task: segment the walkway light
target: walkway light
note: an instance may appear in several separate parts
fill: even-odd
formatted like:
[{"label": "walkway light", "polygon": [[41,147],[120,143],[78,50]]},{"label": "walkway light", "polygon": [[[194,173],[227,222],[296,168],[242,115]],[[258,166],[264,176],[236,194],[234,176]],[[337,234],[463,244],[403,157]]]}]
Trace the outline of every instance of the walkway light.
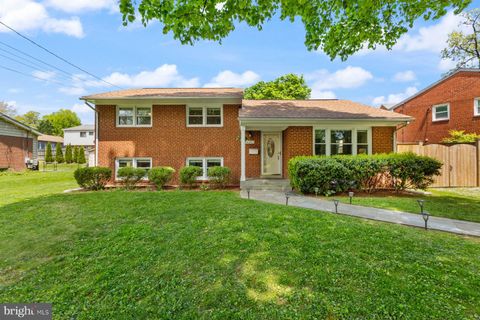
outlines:
[{"label": "walkway light", "polygon": [[425,223],[425,227],[424,227],[426,231],[428,229],[428,225],[429,215],[430,215],[427,211],[423,211],[422,213],[422,217],[423,217]]},{"label": "walkway light", "polygon": [[320,190],[318,187],[315,187],[314,190],[316,197],[318,197],[318,194]]},{"label": "walkway light", "polygon": [[349,193],[348,191],[348,195],[350,199],[350,206],[352,203],[352,199],[354,195],[354,192],[350,191]]},{"label": "walkway light", "polygon": [[246,188],[247,194],[248,199],[250,199],[250,192],[251,188],[249,187]]},{"label": "walkway light", "polygon": [[335,213],[338,213],[338,208],[339,200],[335,199],[333,199],[333,200],[335,207]]},{"label": "walkway light", "polygon": [[286,206],[288,206],[288,203],[290,195],[290,191],[286,191],[285,194],[286,202]]},{"label": "walkway light", "polygon": [[421,210],[421,214],[423,214],[424,210],[424,206],[425,200],[421,199],[418,199],[417,202],[419,205]]}]

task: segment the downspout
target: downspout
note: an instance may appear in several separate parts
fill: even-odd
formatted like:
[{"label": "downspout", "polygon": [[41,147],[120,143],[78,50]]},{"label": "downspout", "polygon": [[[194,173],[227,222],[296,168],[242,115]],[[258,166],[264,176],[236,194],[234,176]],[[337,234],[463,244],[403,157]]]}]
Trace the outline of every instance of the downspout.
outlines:
[{"label": "downspout", "polygon": [[98,146],[99,148],[98,141],[98,129],[99,131],[98,124],[98,112],[96,108],[90,104],[85,99],[84,103],[91,109],[95,112],[95,162],[94,160],[95,166],[98,166]]},{"label": "downspout", "polygon": [[410,121],[406,121],[404,124],[396,128],[394,131],[393,140],[394,138],[393,144],[394,142],[394,150],[396,154],[397,151],[397,137],[396,139],[397,133],[396,135],[397,131],[398,131],[403,128],[410,124]]}]

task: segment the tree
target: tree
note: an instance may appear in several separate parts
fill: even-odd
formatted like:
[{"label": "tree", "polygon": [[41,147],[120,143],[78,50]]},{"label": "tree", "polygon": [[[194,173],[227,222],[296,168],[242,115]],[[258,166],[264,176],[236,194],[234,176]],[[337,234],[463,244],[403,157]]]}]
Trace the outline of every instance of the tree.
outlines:
[{"label": "tree", "polygon": [[82,164],[86,163],[85,151],[83,147],[79,147],[78,150],[78,152],[77,163]]},{"label": "tree", "polygon": [[77,146],[74,146],[73,153],[72,162],[74,163],[78,163],[79,150]]},{"label": "tree", "polygon": [[181,1],[163,0],[120,0],[119,5],[125,26],[135,21],[138,15],[145,27],[152,20],[160,20],[164,34],[172,32],[174,38],[185,44],[192,44],[202,39],[222,42],[235,28],[235,23],[244,23],[261,31],[264,24],[275,17],[292,22],[299,19],[305,25],[305,44],[308,50],[322,49],[331,59],[339,57],[343,60],[361,49],[366,47],[373,49],[378,45],[383,45],[390,49],[402,35],[412,28],[416,20],[422,18],[427,21],[443,17],[451,7],[457,15],[470,4],[471,0],[446,0],[442,1],[422,0],[411,1],[407,0],[358,1],[346,0],[342,1],[332,0],[241,0],[185,0]]},{"label": "tree", "polygon": [[293,74],[288,74],[268,82],[261,81],[254,85],[244,90],[244,99],[277,99],[283,100],[292,99],[308,99],[310,96],[311,90],[307,85],[303,77]]},{"label": "tree", "polygon": [[28,111],[28,112],[22,115],[19,115],[15,117],[15,119],[25,124],[34,128],[38,128],[40,121],[40,113],[35,111]]},{"label": "tree", "polygon": [[15,107],[7,102],[3,101],[0,101],[0,112],[7,115],[7,116],[14,117],[17,115],[17,112]]},{"label": "tree", "polygon": [[54,128],[52,122],[49,120],[44,119],[40,120],[37,128],[41,133],[49,135],[53,135],[54,133]]},{"label": "tree", "polygon": [[81,123],[80,119],[76,113],[70,110],[64,109],[60,109],[60,110],[51,114],[43,116],[43,120],[46,120],[50,121],[53,127],[53,134],[59,136],[63,136],[63,129],[80,125]]},{"label": "tree", "polygon": [[480,9],[477,8],[462,14],[464,20],[459,24],[465,26],[472,31],[469,33],[465,33],[461,31],[455,31],[449,34],[447,42],[447,46],[442,52],[442,58],[452,60],[456,62],[456,68],[471,67],[480,68]]},{"label": "tree", "polygon": [[68,163],[72,163],[73,161],[73,159],[72,148],[70,144],[69,143],[66,147],[65,152],[65,162]]},{"label": "tree", "polygon": [[55,158],[56,162],[61,163],[65,162],[64,161],[64,159],[61,143],[57,143],[56,145]]},{"label": "tree", "polygon": [[50,143],[51,142],[47,142],[46,149],[45,158],[45,162],[50,163],[54,161],[52,153],[52,147]]}]

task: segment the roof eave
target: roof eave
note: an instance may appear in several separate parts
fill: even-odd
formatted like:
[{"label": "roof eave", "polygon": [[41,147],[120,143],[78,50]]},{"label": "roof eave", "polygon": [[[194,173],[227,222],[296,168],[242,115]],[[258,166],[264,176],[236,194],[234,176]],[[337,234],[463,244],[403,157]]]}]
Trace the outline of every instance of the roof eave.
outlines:
[{"label": "roof eave", "polygon": [[38,136],[42,135],[44,134],[35,129],[16,120],[4,114],[0,114],[0,117],[4,119],[6,121],[25,130],[30,132]]}]

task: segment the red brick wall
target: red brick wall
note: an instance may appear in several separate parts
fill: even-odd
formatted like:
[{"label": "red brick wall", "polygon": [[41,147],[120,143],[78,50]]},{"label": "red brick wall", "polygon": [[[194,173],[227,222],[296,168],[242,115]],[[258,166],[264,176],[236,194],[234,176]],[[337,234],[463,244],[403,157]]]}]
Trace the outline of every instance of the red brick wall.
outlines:
[{"label": "red brick wall", "polygon": [[389,153],[394,151],[394,137],[395,127],[372,127],[372,153]]},{"label": "red brick wall", "polygon": [[[255,144],[250,144],[246,145],[246,178],[255,178],[260,177],[261,173],[261,131],[246,131],[252,134],[252,136],[247,138],[247,140],[253,140]],[[254,148],[258,149],[258,154],[254,155],[249,154],[249,148],[255,149]]]},{"label": "red brick wall", "polygon": [[0,168],[4,168],[7,167],[17,171],[26,169],[25,162],[25,157],[32,157],[33,142],[33,138],[29,138],[6,136],[0,136]]},{"label": "red brick wall", "polygon": [[[398,132],[397,137],[397,142],[420,142],[439,143],[443,138],[449,136],[448,131],[452,129],[480,133],[480,117],[474,117],[474,98],[480,97],[480,73],[476,72],[460,72],[446,80],[433,88],[409,101],[394,111],[414,117],[416,119],[412,123]],[[432,106],[441,103],[450,103],[450,120],[446,121],[432,122]]]},{"label": "red brick wall", "polygon": [[305,155],[313,155],[313,128],[310,126],[306,126],[304,127],[289,127],[285,130],[283,132],[283,177],[286,178],[288,177],[288,160],[296,156]]},{"label": "red brick wall", "polygon": [[100,166],[108,166],[114,170],[115,158],[124,157],[152,157],[152,166],[171,166],[177,170],[172,183],[178,183],[178,170],[185,165],[187,157],[223,157],[225,166],[232,169],[232,183],[238,184],[240,175],[240,132],[238,120],[238,105],[224,105],[223,112],[223,127],[219,128],[208,127],[186,128],[186,111],[185,106],[175,105],[154,105],[152,112],[152,128],[116,128],[116,111],[115,106],[98,105],[99,115],[99,139],[98,162]]}]

